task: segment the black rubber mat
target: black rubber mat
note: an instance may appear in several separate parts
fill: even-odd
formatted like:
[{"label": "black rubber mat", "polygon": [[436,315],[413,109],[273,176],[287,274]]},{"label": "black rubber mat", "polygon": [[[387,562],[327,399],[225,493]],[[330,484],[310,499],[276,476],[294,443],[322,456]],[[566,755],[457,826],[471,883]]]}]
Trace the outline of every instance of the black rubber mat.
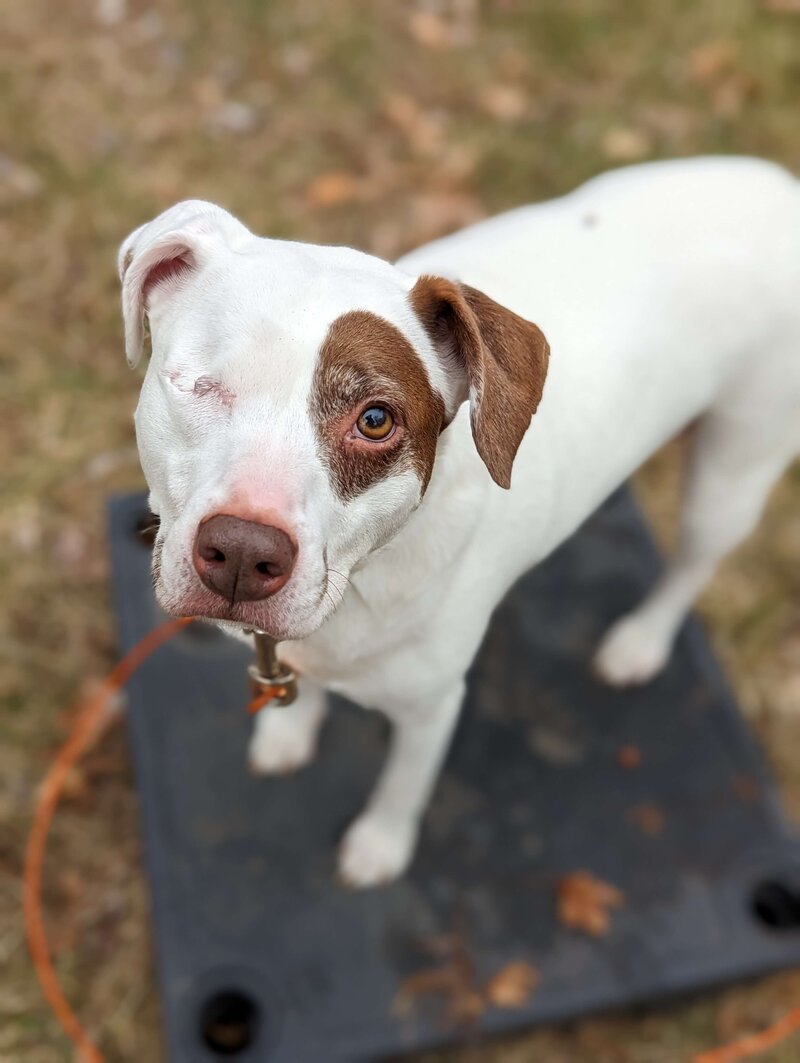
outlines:
[{"label": "black rubber mat", "polygon": [[[687,626],[667,673],[645,688],[620,692],[597,685],[587,670],[591,649],[608,622],[636,602],[659,569],[658,556],[628,494],[619,493],[546,563],[521,582],[497,612],[471,679],[468,703],[426,821],[419,853],[408,877],[386,889],[348,893],[334,882],[335,844],[347,822],[360,810],[384,754],[386,731],[381,719],[339,704],[326,725],[316,763],[293,778],[253,779],[245,768],[249,723],[245,713],[247,652],[210,628],[194,625],[152,658],[130,684],[130,718],[150,881],[169,1058],[174,1063],[199,1063],[220,1058],[300,1063],[372,1060],[698,989],[800,962],[800,849],[780,810],[773,784],[696,621]],[[134,532],[145,508],[142,497],[126,497],[111,504],[111,539],[121,642],[125,649],[161,619],[152,598],[148,554]],[[558,882],[582,868],[625,894],[605,934],[595,936],[563,926],[555,916]]]}]

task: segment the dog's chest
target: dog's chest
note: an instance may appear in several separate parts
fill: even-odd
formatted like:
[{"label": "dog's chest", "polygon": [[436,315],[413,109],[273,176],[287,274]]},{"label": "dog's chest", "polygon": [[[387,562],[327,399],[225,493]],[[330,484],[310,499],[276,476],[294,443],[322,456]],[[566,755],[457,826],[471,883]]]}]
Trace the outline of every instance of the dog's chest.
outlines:
[{"label": "dog's chest", "polygon": [[443,589],[430,572],[418,582],[407,579],[404,593],[400,593],[402,579],[395,566],[391,564],[384,582],[379,571],[354,579],[337,611],[319,631],[300,642],[284,644],[282,654],[298,673],[312,679],[330,691],[349,698],[366,708],[385,708],[387,702],[425,699],[447,671],[447,653],[443,648],[450,638],[444,638],[441,614]]}]

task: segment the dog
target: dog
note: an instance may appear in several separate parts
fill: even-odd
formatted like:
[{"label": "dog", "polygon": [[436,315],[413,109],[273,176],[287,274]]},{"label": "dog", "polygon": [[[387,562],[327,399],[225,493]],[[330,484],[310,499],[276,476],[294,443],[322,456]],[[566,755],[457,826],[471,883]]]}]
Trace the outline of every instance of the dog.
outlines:
[{"label": "dog", "polygon": [[386,714],[393,726],[387,762],[366,808],[346,831],[337,857],[341,879],[367,888],[397,878],[411,861],[420,823],[460,711],[467,673],[495,606],[521,574],[551,553],[651,454],[690,423],[696,423],[677,555],[645,600],[607,632],[592,663],[599,678],[620,686],[646,682],[665,665],[676,631],[718,564],[754,528],[771,487],[800,448],[800,185],[775,164],[751,159],[713,157],[639,165],[601,175],[561,199],[512,211],[415,250],[393,265],[356,250],[258,238],[222,208],[200,201],[181,202],[128,236],[119,253],[126,350],[131,367],[140,361],[148,318],[152,351],[135,416],[138,445],[153,512],[161,519],[153,560],[156,596],[167,613],[209,618],[237,638],[256,627],[283,641],[282,656],[301,676],[299,700],[289,709],[258,714],[249,754],[252,768],[267,775],[299,769],[312,759],[329,691]]}]

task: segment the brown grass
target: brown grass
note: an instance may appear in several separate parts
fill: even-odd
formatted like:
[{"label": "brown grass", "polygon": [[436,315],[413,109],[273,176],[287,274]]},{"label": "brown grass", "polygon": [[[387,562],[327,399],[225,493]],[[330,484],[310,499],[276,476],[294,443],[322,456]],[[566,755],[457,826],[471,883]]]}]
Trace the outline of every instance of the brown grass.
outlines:
[{"label": "brown grass", "polygon": [[[140,486],[131,420],[139,380],[123,364],[113,263],[116,246],[128,230],[178,198],[203,195],[229,206],[259,232],[356,244],[388,256],[502,207],[559,193],[608,165],[650,157],[730,150],[771,156],[800,171],[800,16],[765,10],[753,0],[659,0],[638,6],[618,0],[441,0],[359,3],[354,0],[167,0],[157,5],[106,0],[6,0],[0,86],[0,311],[0,460],[4,474],[0,571],[6,605],[0,627],[0,971],[0,1059],[40,1063],[71,1058],[32,978],[20,928],[20,855],[35,786],[66,721],[64,708],[86,681],[106,670],[116,655],[104,538],[104,504],[109,491]],[[59,818],[50,847],[47,905],[61,970],[71,996],[113,1060],[158,1060],[160,1052],[147,911],[124,733],[119,728],[90,759]],[[771,753],[793,812],[800,813],[800,473],[796,471],[780,486],[759,534],[727,566],[702,607],[740,696]],[[599,1020],[448,1058],[559,1063],[672,1063],[697,1048],[763,1023],[800,996],[800,975],[787,975],[648,1017]],[[639,480],[660,528],[667,528],[674,505],[677,461],[673,452],[655,461]],[[771,1054],[772,1061],[800,1058],[796,1045]]]}]

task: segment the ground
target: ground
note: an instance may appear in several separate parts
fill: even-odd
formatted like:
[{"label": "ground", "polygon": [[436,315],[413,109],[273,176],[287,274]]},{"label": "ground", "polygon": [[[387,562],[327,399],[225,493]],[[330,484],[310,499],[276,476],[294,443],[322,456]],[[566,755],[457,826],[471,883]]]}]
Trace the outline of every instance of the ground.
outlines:
[{"label": "ground", "polygon": [[[558,194],[605,167],[644,159],[707,152],[743,152],[772,157],[800,172],[800,0],[655,0],[640,6],[617,0],[375,0],[245,0],[83,1],[5,0],[0,103],[0,252],[0,465],[4,473],[0,567],[5,608],[0,625],[0,968],[0,1060],[41,1063],[71,1059],[70,1048],[46,1008],[30,970],[19,917],[21,853],[37,783],[69,720],[69,705],[115,660],[116,646],[109,594],[103,506],[110,492],[140,487],[131,416],[140,379],[124,366],[113,255],[126,232],[177,199],[200,195],[228,205],[259,233],[355,244],[389,256],[504,207]],[[112,1061],[161,1059],[148,915],[124,725],[112,729],[73,778],[50,842],[46,894],[49,926],[68,994]],[[794,816],[800,809],[800,466],[786,476],[756,537],[730,560],[700,607],[750,720],[768,749]],[[788,974],[657,1012],[598,1020],[437,1059],[513,1063],[671,1063],[730,1036],[759,1027],[800,999],[800,974]],[[670,540],[680,445],[650,464],[638,484],[661,535]],[[776,1062],[800,1059],[800,1041],[764,1057]]]}]

